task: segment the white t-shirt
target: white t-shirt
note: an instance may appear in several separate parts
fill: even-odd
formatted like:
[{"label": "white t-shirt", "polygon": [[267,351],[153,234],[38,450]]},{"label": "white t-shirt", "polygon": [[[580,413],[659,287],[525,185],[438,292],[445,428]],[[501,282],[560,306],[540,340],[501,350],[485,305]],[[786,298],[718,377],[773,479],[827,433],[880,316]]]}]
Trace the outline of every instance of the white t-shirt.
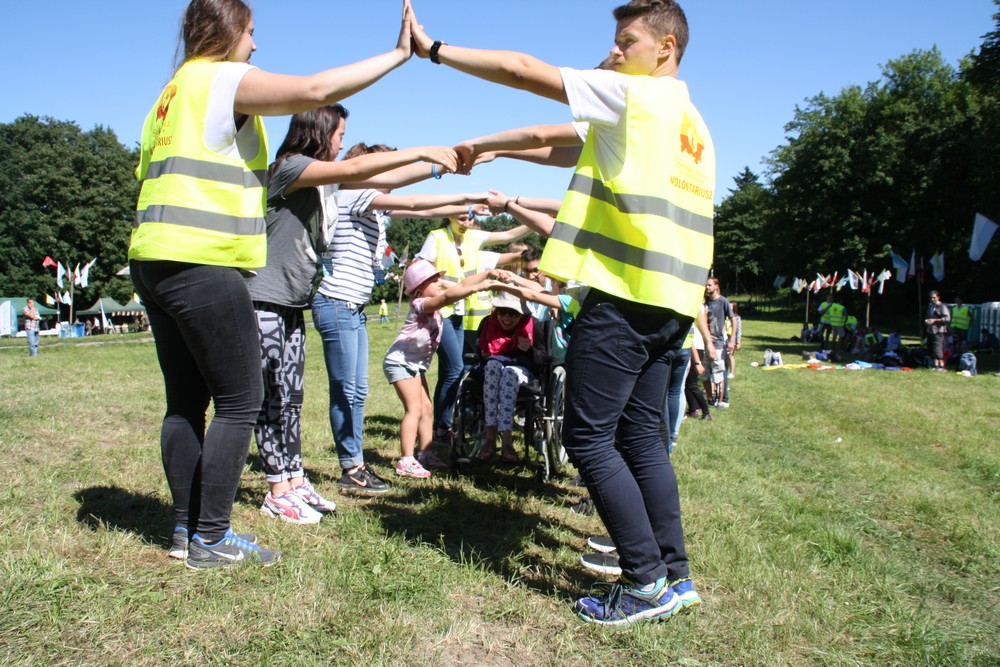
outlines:
[{"label": "white t-shirt", "polygon": [[[585,138],[588,125],[595,130],[595,153],[604,173],[611,174],[620,170],[624,160],[626,144],[625,115],[626,102],[629,83],[637,77],[606,70],[578,70],[570,68],[559,68],[569,105],[575,121],[574,128]],[[658,84],[675,88],[677,96],[689,97],[685,82],[672,77],[663,76],[655,79]]]},{"label": "white t-shirt", "polygon": [[209,149],[228,157],[239,157],[243,155],[256,155],[260,140],[254,132],[254,124],[252,118],[247,118],[237,131],[234,115],[235,96],[239,85],[245,74],[256,67],[246,63],[224,62],[219,64],[218,71],[207,107],[204,142]]}]

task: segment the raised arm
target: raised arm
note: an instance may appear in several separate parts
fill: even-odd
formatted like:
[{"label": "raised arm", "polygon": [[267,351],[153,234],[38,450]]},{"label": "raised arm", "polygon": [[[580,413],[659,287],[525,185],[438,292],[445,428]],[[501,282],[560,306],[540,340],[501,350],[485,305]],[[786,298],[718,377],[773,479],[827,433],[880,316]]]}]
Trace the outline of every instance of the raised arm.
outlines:
[{"label": "raised arm", "polygon": [[581,150],[580,146],[567,146],[563,147],[550,147],[520,150],[501,150],[481,152],[476,156],[474,166],[501,158],[515,159],[545,166],[551,166],[565,168],[572,168],[578,163]]},{"label": "raised arm", "polygon": [[489,152],[505,157],[518,157],[545,164],[544,160],[552,159],[552,150],[532,152],[532,149],[550,149],[557,147],[572,149],[572,153],[559,153],[560,167],[572,158],[571,166],[575,165],[579,155],[577,147],[582,146],[583,142],[572,122],[554,125],[537,125],[512,129],[461,142],[455,148],[461,162],[461,170],[464,174],[475,164],[480,161],[478,156]]},{"label": "raised arm", "polygon": [[428,171],[429,167],[425,165],[410,165],[421,160],[433,163],[441,170],[453,171],[457,166],[457,156],[453,149],[445,147],[417,147],[407,149],[366,154],[351,159],[334,162],[317,160],[309,164],[298,178],[285,190],[285,195],[301,188],[337,183],[364,181],[384,172],[405,166],[419,168],[424,171]]},{"label": "raised arm", "polygon": [[384,211],[407,211],[414,212],[451,206],[462,206],[458,212],[463,213],[468,212],[468,205],[483,202],[489,197],[489,193],[483,192],[479,193],[440,194],[426,195],[396,195],[388,194],[380,195],[372,201],[371,208]]},{"label": "raised arm", "polygon": [[[509,51],[498,51],[458,47],[441,43],[435,55],[439,62],[482,79],[526,91],[564,103],[569,103],[558,68],[526,54]],[[420,58],[428,58],[434,42],[419,24],[411,9],[411,30],[415,51]]]},{"label": "raised arm", "polygon": [[504,283],[500,281],[491,281],[487,283],[487,289],[503,291],[507,292],[522,299],[539,303],[552,308],[561,309],[562,305],[557,295],[542,291],[535,290],[525,287]]},{"label": "raised arm", "polygon": [[368,189],[391,190],[403,187],[434,178],[436,173],[438,179],[445,171],[429,164],[411,164],[380,173],[362,181],[354,182],[345,184],[343,189]]},{"label": "raised arm", "polygon": [[521,225],[508,230],[488,232],[485,238],[483,245],[492,245],[509,243],[517,240],[529,234],[532,230],[526,225]]},{"label": "raised arm", "polygon": [[526,226],[531,230],[547,238],[551,234],[554,224],[554,218],[547,213],[525,205],[529,202],[543,205],[546,210],[552,209],[552,205],[547,202],[555,202],[555,211],[552,215],[558,212],[559,204],[556,200],[539,200],[535,199],[529,200],[525,197],[525,204],[521,204],[518,198],[509,198],[497,191],[491,191],[491,197],[486,203],[493,214],[507,213],[511,215],[519,222]]},{"label": "raised arm", "polygon": [[355,63],[306,76],[295,76],[275,74],[256,69],[248,71],[243,77],[236,92],[234,110],[239,114],[266,116],[288,115],[332,104],[364,89],[407,61],[412,56],[410,26],[412,22],[412,10],[408,0],[404,0],[402,20],[396,47],[390,51]]},{"label": "raised arm", "polygon": [[457,302],[475,292],[481,291],[487,287],[490,271],[484,271],[466,278],[439,294],[425,299],[423,307],[425,312],[432,312]]}]

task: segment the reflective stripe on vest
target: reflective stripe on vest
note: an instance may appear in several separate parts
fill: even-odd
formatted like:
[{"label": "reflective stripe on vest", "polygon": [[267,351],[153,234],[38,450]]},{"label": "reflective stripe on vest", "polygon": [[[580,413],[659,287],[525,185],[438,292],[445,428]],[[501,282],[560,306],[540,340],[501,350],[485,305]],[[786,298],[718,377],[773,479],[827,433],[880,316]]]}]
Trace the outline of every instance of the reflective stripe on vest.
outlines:
[{"label": "reflective stripe on vest", "polygon": [[951,326],[956,329],[968,330],[971,323],[971,309],[967,306],[963,305],[963,306],[954,308],[952,312]]},{"label": "reflective stripe on vest", "polygon": [[206,122],[213,86],[221,68],[230,64],[204,60],[194,60],[184,64],[164,90],[145,122],[137,176],[142,182],[129,252],[129,259],[167,260],[242,268],[259,268],[266,263],[266,220],[267,143],[263,122],[259,117],[250,117],[237,135],[240,156],[221,155],[205,145]]},{"label": "reflective stripe on vest", "polygon": [[688,317],[698,313],[713,253],[712,224],[714,213],[715,154],[707,128],[689,98],[684,83],[671,78],[629,77],[624,119],[625,151],[623,165],[602,165],[597,158],[598,129],[592,124],[573,177],[539,264],[543,272],[565,282],[574,280],[627,300],[671,309]]}]

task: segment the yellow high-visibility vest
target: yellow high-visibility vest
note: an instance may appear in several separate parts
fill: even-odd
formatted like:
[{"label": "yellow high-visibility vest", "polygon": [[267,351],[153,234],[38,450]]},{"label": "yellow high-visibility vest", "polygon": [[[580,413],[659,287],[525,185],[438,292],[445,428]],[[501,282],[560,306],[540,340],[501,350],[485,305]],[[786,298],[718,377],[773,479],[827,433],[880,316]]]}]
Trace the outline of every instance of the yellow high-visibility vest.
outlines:
[{"label": "yellow high-visibility vest", "polygon": [[850,329],[855,330],[858,322],[857,317],[853,316],[848,316],[846,319],[846,327]]},{"label": "yellow high-visibility vest", "polygon": [[820,318],[820,322],[824,324],[831,324],[830,318],[831,314],[829,309],[833,303],[825,301],[820,304],[817,311],[821,314]]},{"label": "yellow high-visibility vest", "polygon": [[828,321],[831,326],[836,327],[843,327],[846,322],[846,308],[841,304],[834,302],[829,307],[828,311],[829,317]]},{"label": "yellow high-visibility vest", "polygon": [[[445,271],[444,279],[456,283],[478,272],[479,254],[479,248],[468,242],[462,244],[462,253],[460,257],[456,249],[455,239],[449,226],[430,231],[429,236],[435,240],[436,252],[435,266],[440,271]],[[454,307],[449,306],[438,310],[444,318],[450,317],[454,312]],[[466,308],[468,313],[471,296],[466,298]]]},{"label": "yellow high-visibility vest", "polygon": [[591,126],[573,177],[541,259],[540,270],[562,281],[574,280],[629,301],[663,307],[693,318],[704,297],[704,285],[712,262],[715,172],[715,153],[709,132],[682,82],[637,76],[629,79],[625,113],[625,160],[618,173],[603,173],[597,158],[595,129]]},{"label": "yellow high-visibility vest", "polygon": [[222,62],[196,59],[182,65],[147,116],[142,135],[140,162],[135,174],[142,183],[128,254],[129,259],[162,260],[252,269],[266,264],[266,210],[268,153],[265,128],[260,117],[251,117],[257,145],[249,150],[249,155],[225,156],[211,150],[204,143],[206,118],[211,89]]},{"label": "yellow high-visibility vest", "polygon": [[953,308],[952,313],[951,325],[953,329],[968,330],[971,323],[971,311],[969,307],[963,304],[962,306]]}]

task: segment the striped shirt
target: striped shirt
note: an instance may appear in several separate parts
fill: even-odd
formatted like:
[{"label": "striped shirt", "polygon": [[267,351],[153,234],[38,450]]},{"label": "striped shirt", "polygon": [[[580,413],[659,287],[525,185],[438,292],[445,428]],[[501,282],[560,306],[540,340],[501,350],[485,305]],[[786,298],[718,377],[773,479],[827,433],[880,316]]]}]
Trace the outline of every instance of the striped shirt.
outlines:
[{"label": "striped shirt", "polygon": [[324,296],[362,306],[369,301],[374,283],[374,268],[381,258],[385,245],[385,224],[382,212],[370,209],[373,200],[383,193],[373,189],[359,190],[341,190],[337,192],[339,215],[328,250],[323,256],[324,276],[318,290]]}]

